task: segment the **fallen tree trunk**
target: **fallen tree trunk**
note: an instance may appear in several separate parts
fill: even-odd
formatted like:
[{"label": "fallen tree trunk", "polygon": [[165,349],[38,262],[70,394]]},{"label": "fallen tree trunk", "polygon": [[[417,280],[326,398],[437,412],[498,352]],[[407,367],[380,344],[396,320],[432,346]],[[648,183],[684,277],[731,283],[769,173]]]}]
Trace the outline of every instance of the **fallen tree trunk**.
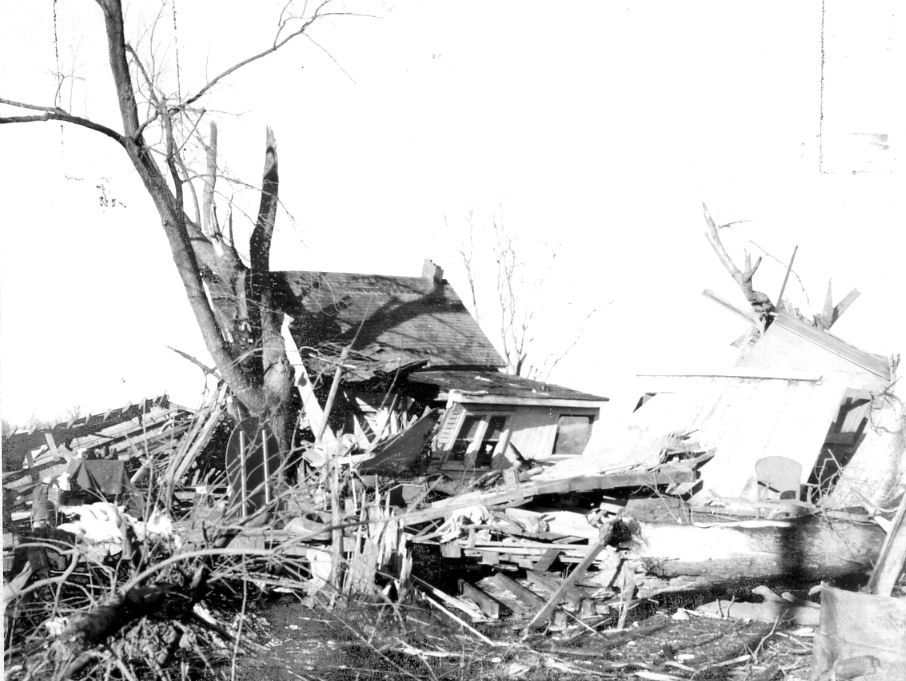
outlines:
[{"label": "fallen tree trunk", "polygon": [[635,571],[642,574],[637,579],[642,596],[665,591],[720,588],[757,582],[810,582],[866,574],[876,561],[885,536],[883,530],[875,524],[840,520],[817,516],[810,516],[785,520],[751,520],[732,523],[695,524],[627,523],[632,529],[631,540],[622,544],[624,557]]},{"label": "fallen tree trunk", "polygon": [[65,680],[79,672],[91,659],[90,650],[121,630],[125,626],[141,617],[150,616],[155,619],[167,619],[182,620],[191,614],[195,599],[179,587],[170,584],[151,587],[136,587],[87,612],[75,617],[50,647],[50,652],[58,667],[57,679]]}]

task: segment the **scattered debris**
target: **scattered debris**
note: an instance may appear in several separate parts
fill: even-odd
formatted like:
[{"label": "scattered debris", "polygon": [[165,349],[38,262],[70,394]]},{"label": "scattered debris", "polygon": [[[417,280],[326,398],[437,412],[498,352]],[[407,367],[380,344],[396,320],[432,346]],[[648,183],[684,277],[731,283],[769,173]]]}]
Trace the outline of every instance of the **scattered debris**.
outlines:
[{"label": "scattered debris", "polygon": [[[289,456],[281,458],[268,423],[230,413],[225,387],[218,387],[195,413],[159,398],[36,432],[14,434],[4,444],[4,559],[8,675],[17,679],[116,673],[165,678],[167,668],[199,666],[210,672],[238,651],[263,650],[248,603],[285,593],[324,613],[372,605],[400,627],[394,637],[358,621],[341,624],[385,664],[459,665],[460,674],[476,661],[410,633],[406,622],[430,616],[469,641],[469,650],[515,679],[534,674],[679,679],[740,675],[767,680],[799,666],[814,637],[817,672],[841,678],[903,664],[898,592],[906,552],[903,405],[889,392],[894,364],[848,345],[826,331],[843,309],[814,326],[750,288],[754,266],[738,271],[754,311],[737,313],[755,322],[737,365],[722,373],[644,376],[640,405],[619,428],[605,398],[498,372],[502,361],[436,267],[420,278],[276,272],[284,305],[296,321],[284,327],[303,411]],[[846,617],[887,612],[891,656],[866,650]],[[762,662],[767,645],[798,660],[785,668]],[[837,587],[864,584],[870,593],[858,594]],[[820,603],[807,590],[820,582]]]}]

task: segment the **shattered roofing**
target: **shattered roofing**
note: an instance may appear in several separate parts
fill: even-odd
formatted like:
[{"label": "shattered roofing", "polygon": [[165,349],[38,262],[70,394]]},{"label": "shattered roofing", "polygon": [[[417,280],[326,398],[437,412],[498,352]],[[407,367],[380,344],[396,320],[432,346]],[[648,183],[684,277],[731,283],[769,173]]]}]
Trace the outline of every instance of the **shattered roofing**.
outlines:
[{"label": "shattered roofing", "polygon": [[37,429],[30,432],[16,432],[3,439],[3,471],[17,470],[21,467],[26,453],[40,447],[46,443],[46,435],[51,435],[57,445],[62,445],[68,441],[83,437],[134,419],[156,419],[182,409],[171,405],[167,394],[144,400],[136,404],[132,403],[123,407],[62,422],[50,427]]},{"label": "shattered roofing", "polygon": [[293,318],[291,332],[309,368],[318,371],[318,350],[331,355],[355,339],[352,356],[359,369],[356,378],[365,378],[376,370],[390,371],[417,362],[427,362],[428,366],[498,367],[505,363],[473,318],[448,282],[420,277],[385,276],[366,274],[297,271],[274,273],[277,305]]},{"label": "shattered roofing", "polygon": [[867,370],[886,381],[892,381],[891,363],[887,357],[862,350],[846,342],[825,330],[819,329],[788,315],[778,314],[774,319],[773,324],[788,330],[863,369]]},{"label": "shattered roofing", "polygon": [[798,460],[806,478],[820,451],[829,427],[836,417],[846,391],[845,382],[829,379],[797,379],[720,376],[702,376],[677,383],[677,392],[658,393],[632,414],[626,427],[598,446],[591,442],[583,455],[553,467],[544,474],[548,477],[566,477],[584,472],[590,474],[621,466],[636,464],[655,465],[659,462],[666,443],[680,434],[689,434],[702,451],[714,450],[716,456],[702,467],[703,491],[707,496],[752,497],[758,493],[754,483],[756,462],[764,456],[782,456]]},{"label": "shattered roofing", "polygon": [[566,400],[603,402],[609,399],[564,387],[495,371],[461,371],[421,370],[408,375],[408,381],[438,386],[443,391],[455,390],[467,395],[512,398],[529,398],[539,400],[559,401]]}]

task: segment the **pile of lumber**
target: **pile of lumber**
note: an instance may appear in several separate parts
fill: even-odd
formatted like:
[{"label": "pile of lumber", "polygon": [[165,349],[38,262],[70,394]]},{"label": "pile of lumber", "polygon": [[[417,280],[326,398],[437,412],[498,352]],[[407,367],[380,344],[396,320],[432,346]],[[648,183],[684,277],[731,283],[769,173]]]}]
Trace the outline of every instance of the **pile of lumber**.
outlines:
[{"label": "pile of lumber", "polygon": [[[564,618],[625,620],[627,609],[651,597],[677,593],[722,593],[751,589],[763,584],[804,587],[828,580],[868,574],[876,561],[885,537],[884,529],[867,517],[837,512],[818,512],[815,508],[768,501],[749,514],[717,507],[695,507],[667,493],[672,487],[696,480],[696,461],[670,463],[657,468],[556,480],[529,480],[461,494],[410,508],[400,516],[414,543],[435,547],[452,573],[468,564],[478,567],[477,579],[458,579],[457,609],[479,620],[506,617],[524,620],[526,628],[563,625]],[[576,503],[593,492],[605,499],[587,510]],[[784,612],[797,606],[794,601],[780,609]]]}]

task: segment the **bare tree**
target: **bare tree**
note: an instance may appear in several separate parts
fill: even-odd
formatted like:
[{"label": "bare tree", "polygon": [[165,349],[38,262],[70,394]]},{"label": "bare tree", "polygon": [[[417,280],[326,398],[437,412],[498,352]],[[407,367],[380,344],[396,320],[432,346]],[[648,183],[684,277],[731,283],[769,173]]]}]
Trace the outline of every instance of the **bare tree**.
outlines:
[{"label": "bare tree", "polygon": [[704,217],[708,227],[706,234],[708,240],[721,262],[737,284],[761,322],[766,322],[775,308],[768,295],[753,288],[753,278],[762,261],[760,255],[753,265],[751,255],[747,250],[744,254],[744,266],[742,270],[738,267],[728,253],[721,240],[719,231],[730,226],[732,223],[719,226],[714,222],[706,205],[703,204]]},{"label": "bare tree", "polygon": [[796,316],[822,330],[829,330],[860,294],[855,288],[834,306],[833,300],[831,282],[829,281],[822,311],[806,320],[799,311],[783,303],[783,293],[793,265],[792,258],[787,268],[787,273],[776,304],[764,293],[755,289],[753,283],[754,276],[762,262],[761,255],[753,264],[751,255],[747,249],[744,253],[744,267],[740,269],[729,254],[721,240],[720,231],[731,227],[735,222],[717,225],[711,215],[706,204],[702,204],[707,229],[705,235],[723,265],[737,284],[745,297],[763,328],[767,328],[778,308]]},{"label": "bare tree", "polygon": [[[275,309],[268,273],[270,248],[277,214],[279,184],[277,146],[272,130],[267,129],[259,207],[245,261],[233,239],[232,212],[224,225],[218,218],[215,194],[218,177],[217,128],[211,121],[207,140],[199,132],[206,116],[202,101],[219,83],[245,66],[271,55],[307,32],[317,19],[345,13],[330,11],[331,0],[304,4],[300,13],[295,13],[291,0],[280,15],[274,40],[270,45],[226,68],[198,89],[185,95],[168,89],[156,63],[153,48],[143,58],[126,34],[121,0],[96,0],[105,27],[110,79],[117,96],[120,124],[113,127],[59,107],[59,96],[50,107],[1,97],[0,102],[11,115],[0,115],[0,125],[57,121],[94,131],[122,149],[155,206],[185,292],[207,348],[244,415],[251,415],[270,425],[285,451],[289,442],[292,369],[287,358],[281,330],[283,313]],[[197,169],[190,166],[196,158],[204,160]]]},{"label": "bare tree", "polygon": [[[498,215],[492,215],[488,243],[482,240],[477,249],[474,214],[471,210],[467,216],[469,230],[467,243],[462,244],[459,251],[467,279],[473,310],[477,321],[494,329],[510,374],[545,379],[579,340],[586,324],[597,310],[592,308],[584,318],[574,338],[559,352],[537,357],[535,338],[537,319],[542,310],[541,293],[556,261],[557,251],[552,248],[548,261],[538,268],[530,268],[520,257],[518,244]],[[479,289],[483,288],[481,272],[485,271],[480,258],[482,248],[486,251],[487,257],[493,259],[493,294],[486,298],[492,312],[487,312],[484,306],[479,306]]]}]

